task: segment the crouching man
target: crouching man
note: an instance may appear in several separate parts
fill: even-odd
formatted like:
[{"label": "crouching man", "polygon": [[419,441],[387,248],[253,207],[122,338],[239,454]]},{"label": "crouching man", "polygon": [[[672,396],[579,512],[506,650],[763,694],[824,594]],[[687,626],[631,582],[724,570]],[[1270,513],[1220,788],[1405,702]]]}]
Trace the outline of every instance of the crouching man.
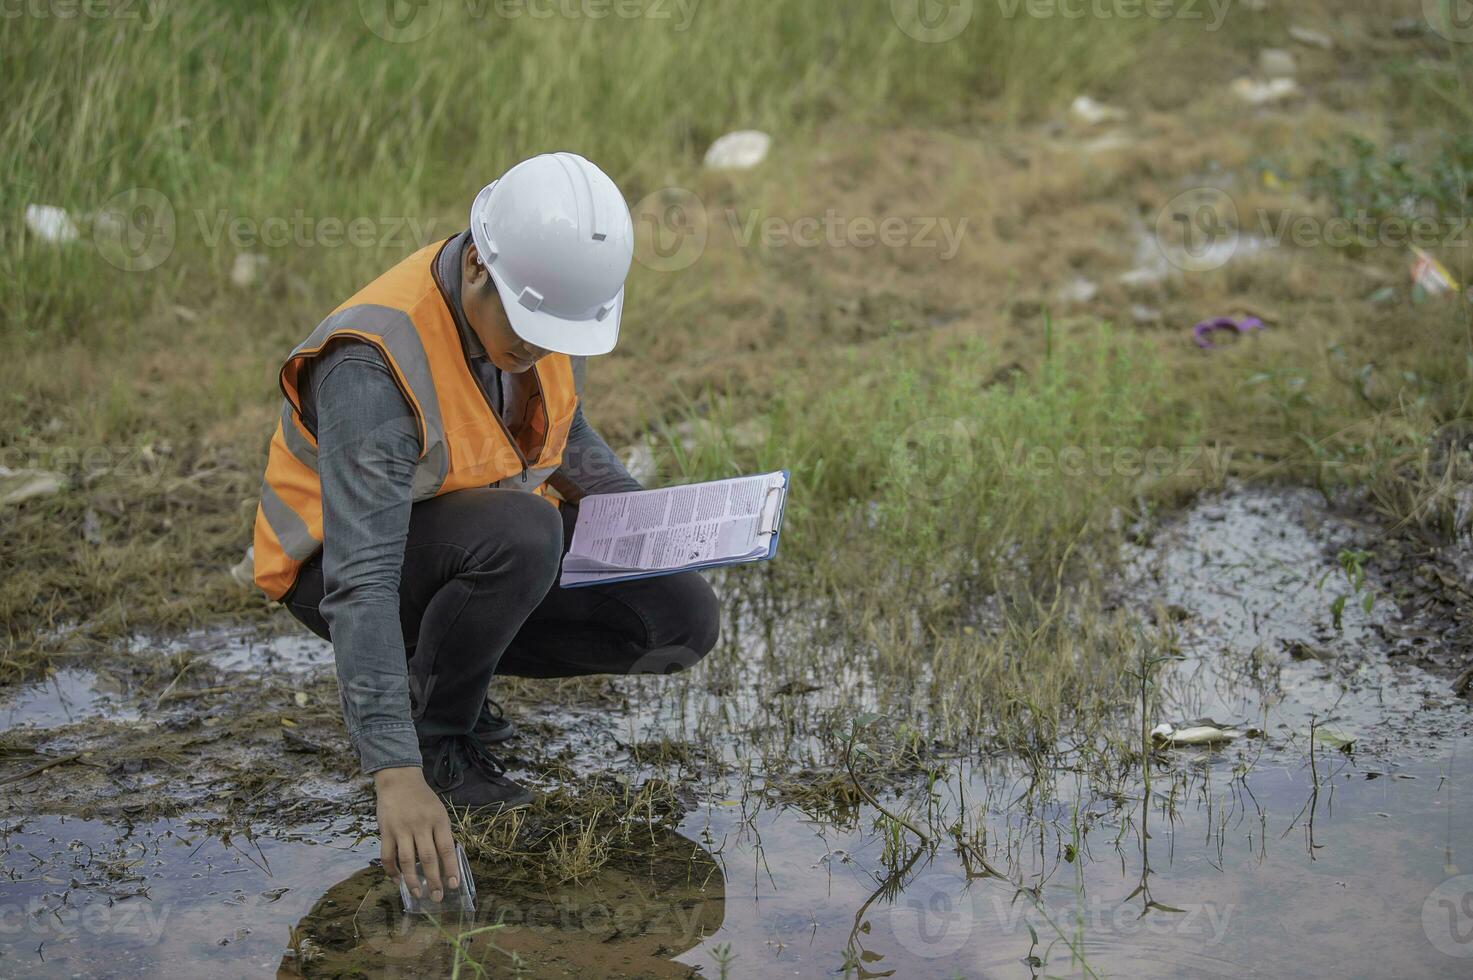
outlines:
[{"label": "crouching man", "polygon": [[455,868],[447,804],[475,808],[520,806],[533,796],[508,776],[488,745],[513,736],[513,727],[487,692],[494,674],[546,677],[681,669],[708,653],[718,638],[718,600],[696,572],[565,591],[555,583],[583,495],[641,488],[585,418],[580,403],[584,358],[609,352],[617,341],[634,240],[629,210],[613,181],[588,160],[567,152],[523,160],[481,191],[471,207],[469,230],[408,256],[338,307],[287,358],[279,374],[285,401],[270,447],[254,534],[254,581],[310,629],[333,644],[345,722],[364,770],[374,776],[384,866],[419,892],[413,864],[423,861],[429,891],[438,899],[442,883],[436,858]]}]

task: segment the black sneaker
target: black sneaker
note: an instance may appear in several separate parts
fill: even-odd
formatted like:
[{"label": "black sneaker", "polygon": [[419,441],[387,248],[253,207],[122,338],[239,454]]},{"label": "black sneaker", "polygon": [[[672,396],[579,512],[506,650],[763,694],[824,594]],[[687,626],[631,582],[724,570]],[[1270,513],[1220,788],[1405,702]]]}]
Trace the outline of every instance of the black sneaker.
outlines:
[{"label": "black sneaker", "polygon": [[527,805],[535,798],[534,793],[505,776],[505,768],[498,759],[487,750],[474,734],[421,739],[420,744],[426,780],[447,805],[474,809],[489,808],[504,810]]},{"label": "black sneaker", "polygon": [[518,734],[514,724],[507,718],[500,704],[488,697],[481,707],[480,713],[472,731],[483,743],[494,743],[504,741]]}]

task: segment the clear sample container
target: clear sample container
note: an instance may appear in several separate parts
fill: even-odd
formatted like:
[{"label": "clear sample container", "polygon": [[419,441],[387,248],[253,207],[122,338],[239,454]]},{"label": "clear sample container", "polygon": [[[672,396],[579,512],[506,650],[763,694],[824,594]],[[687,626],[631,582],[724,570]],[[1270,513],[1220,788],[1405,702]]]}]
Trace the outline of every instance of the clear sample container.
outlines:
[{"label": "clear sample container", "polygon": [[[407,879],[400,877],[399,888],[404,911],[408,914],[442,916],[474,913],[475,907],[476,888],[462,845],[457,840],[455,850],[458,867],[454,870],[442,868],[443,899],[438,902],[434,901],[424,875],[422,863],[417,861],[415,865],[415,872],[421,884],[422,897],[416,898],[409,890]],[[452,873],[459,879],[459,887],[451,890],[445,883]]]}]

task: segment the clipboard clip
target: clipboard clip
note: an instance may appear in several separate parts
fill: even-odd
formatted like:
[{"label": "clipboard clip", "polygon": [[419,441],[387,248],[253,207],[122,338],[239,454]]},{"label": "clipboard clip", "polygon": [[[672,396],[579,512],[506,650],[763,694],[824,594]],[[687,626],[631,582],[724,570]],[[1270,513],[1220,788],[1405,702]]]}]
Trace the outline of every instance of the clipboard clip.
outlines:
[{"label": "clipboard clip", "polygon": [[759,528],[759,534],[769,535],[776,533],[783,494],[786,489],[786,481],[768,486],[760,517]]}]

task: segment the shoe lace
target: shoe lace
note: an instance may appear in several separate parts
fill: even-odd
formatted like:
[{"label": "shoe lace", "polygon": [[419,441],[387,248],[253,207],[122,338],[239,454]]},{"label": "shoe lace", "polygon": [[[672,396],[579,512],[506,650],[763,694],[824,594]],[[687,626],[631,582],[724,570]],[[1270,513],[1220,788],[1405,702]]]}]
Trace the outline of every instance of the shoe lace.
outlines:
[{"label": "shoe lace", "polygon": [[444,740],[433,769],[434,780],[440,786],[449,787],[458,785],[468,768],[473,768],[490,778],[501,777],[507,768],[497,757],[487,750],[481,741],[473,735],[465,734],[448,737]]}]

